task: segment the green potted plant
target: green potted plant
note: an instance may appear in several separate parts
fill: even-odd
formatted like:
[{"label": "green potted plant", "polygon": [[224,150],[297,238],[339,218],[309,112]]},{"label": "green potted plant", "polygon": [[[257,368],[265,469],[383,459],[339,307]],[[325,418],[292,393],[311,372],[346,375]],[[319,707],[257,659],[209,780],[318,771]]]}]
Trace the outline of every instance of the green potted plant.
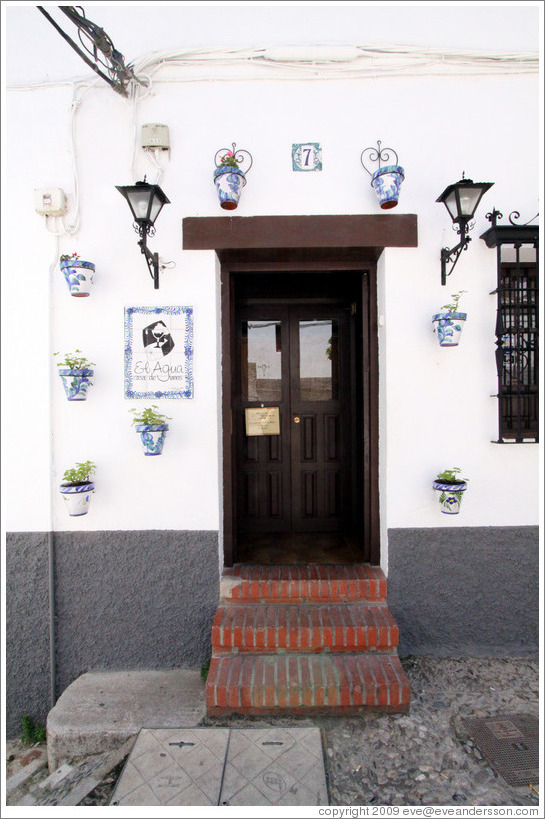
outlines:
[{"label": "green potted plant", "polygon": [[442,512],[446,514],[458,514],[460,511],[460,507],[462,499],[462,494],[467,488],[468,478],[461,477],[461,468],[457,468],[445,469],[439,473],[433,483],[433,489],[440,493],[439,500]]},{"label": "green potted plant", "polygon": [[91,479],[96,470],[96,465],[92,462],[88,460],[84,462],[78,462],[72,467],[68,469],[64,472],[62,481],[60,485],[60,490],[66,505],[69,515],[74,516],[79,516],[87,514],[90,502],[95,486]]},{"label": "green potted plant", "polygon": [[160,412],[157,405],[152,405],[141,410],[133,408],[128,411],[133,414],[132,422],[135,426],[136,431],[140,436],[144,454],[148,456],[159,455],[162,453],[165,436],[169,427],[166,421],[172,419]]},{"label": "green potted plant", "polygon": [[[86,400],[88,387],[93,383],[90,380],[94,373],[93,366],[95,366],[93,362],[89,361],[82,355],[80,350],[76,349],[74,353],[65,353],[63,359],[57,362],[58,373],[61,378],[68,401]],[[57,356],[61,353],[57,352],[52,355]]]},{"label": "green potted plant", "polygon": [[457,346],[467,317],[467,313],[459,312],[458,308],[460,299],[463,293],[468,292],[463,290],[451,296],[452,301],[442,306],[440,310],[444,311],[433,316],[434,332],[437,330],[440,346],[445,347]]},{"label": "green potted plant", "polygon": [[92,262],[80,260],[77,252],[70,255],[66,254],[60,255],[60,268],[63,273],[71,296],[78,297],[85,297],[89,296],[94,281],[93,277],[95,270],[95,266]]}]

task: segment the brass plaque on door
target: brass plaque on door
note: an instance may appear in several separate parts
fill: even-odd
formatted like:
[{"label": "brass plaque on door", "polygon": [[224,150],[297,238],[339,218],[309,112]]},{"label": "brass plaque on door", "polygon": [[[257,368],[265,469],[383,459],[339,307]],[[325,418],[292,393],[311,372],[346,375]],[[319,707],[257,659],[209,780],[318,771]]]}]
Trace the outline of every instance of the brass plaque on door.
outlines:
[{"label": "brass plaque on door", "polygon": [[247,436],[280,435],[279,407],[268,407],[264,408],[245,408],[246,432]]}]

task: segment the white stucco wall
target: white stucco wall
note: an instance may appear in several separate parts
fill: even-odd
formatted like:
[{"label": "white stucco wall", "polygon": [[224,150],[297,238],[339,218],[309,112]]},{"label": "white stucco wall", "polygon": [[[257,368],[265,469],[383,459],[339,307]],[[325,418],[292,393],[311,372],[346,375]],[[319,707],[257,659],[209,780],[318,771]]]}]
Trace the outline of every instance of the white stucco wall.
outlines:
[{"label": "white stucco wall", "polygon": [[[48,272],[58,248],[32,205],[34,188],[61,187],[73,202],[74,192],[68,131],[71,86],[7,91],[5,100],[3,266],[3,434],[5,526],[9,530],[218,529],[221,518],[219,422],[220,381],[218,271],[213,251],[182,251],[182,219],[187,216],[230,216],[219,208],[212,178],[214,153],[234,142],[252,152],[254,161],[236,216],[287,214],[375,214],[381,212],[359,160],[362,149],[377,142],[394,147],[407,173],[396,212],[418,214],[419,248],[386,250],[379,265],[381,397],[380,420],[381,515],[383,528],[400,527],[523,525],[538,523],[538,446],[492,445],[497,434],[494,338],[496,255],[478,237],[489,225],[484,215],[495,206],[507,216],[515,207],[527,222],[538,210],[538,175],[520,174],[520,160],[537,162],[539,134],[539,77],[535,75],[377,78],[357,80],[160,82],[160,75],[137,109],[100,82],[81,95],[74,121],[81,222],[77,235],[60,238],[60,253],[74,252],[97,263],[96,286],[90,299],[71,299],[57,264]],[[172,418],[162,457],[143,457],[127,411],[137,404],[123,393],[123,316],[124,306],[189,305],[195,309],[194,399],[154,401]],[[114,185],[130,184],[145,173],[154,182],[155,170],[142,151],[137,152],[136,175],[132,173],[134,126],[156,121],[169,125],[172,151],[159,159],[165,171],[160,184],[171,201],[161,212],[150,247],[177,267],[162,272],[160,289],[155,292],[131,226],[130,213]],[[446,210],[434,200],[463,174],[477,181],[495,182],[480,205],[469,250],[463,254],[446,288],[440,285],[439,249],[456,242]],[[68,519],[56,488],[61,474],[74,460],[96,461],[96,492],[88,516]],[[97,364],[87,402],[66,402],[51,353],[77,348]],[[452,292],[467,290],[462,305],[469,315],[459,349],[440,349],[430,319]],[[471,480],[460,517],[442,516],[430,485],[438,470],[459,465]],[[323,172],[309,174],[291,171],[291,143],[315,140],[323,145]],[[105,26],[116,43],[140,29],[141,9],[124,8],[122,31],[108,30],[106,6],[87,13]],[[6,35],[11,54],[23,40],[27,8],[11,8]],[[68,47],[55,34],[57,50],[47,56],[52,76],[67,57]],[[481,27],[482,47],[494,48],[493,28]],[[153,16],[172,23],[172,10],[157,5]],[[33,488],[21,495],[18,488],[30,474]],[[40,39],[33,28],[28,37],[39,53]],[[518,28],[513,28],[513,49],[521,47]],[[355,33],[345,26],[345,42],[353,41]],[[512,20],[513,8],[495,14]],[[164,25],[171,46],[173,26]]]}]

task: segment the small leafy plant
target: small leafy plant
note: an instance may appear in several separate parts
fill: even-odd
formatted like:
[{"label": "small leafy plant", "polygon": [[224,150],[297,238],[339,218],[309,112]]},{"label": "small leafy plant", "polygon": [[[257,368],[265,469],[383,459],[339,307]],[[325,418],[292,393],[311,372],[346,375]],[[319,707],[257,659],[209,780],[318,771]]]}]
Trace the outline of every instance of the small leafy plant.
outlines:
[{"label": "small leafy plant", "polygon": [[70,255],[68,254],[62,254],[60,257],[60,261],[74,261],[79,259],[78,253],[74,253]]},{"label": "small leafy plant", "polygon": [[[66,367],[70,369],[86,369],[95,366],[94,362],[89,361],[82,355],[80,350],[76,349],[74,353],[65,353],[62,362],[61,360],[57,361],[57,367]],[[60,355],[60,352],[56,352],[52,355],[56,356]]]},{"label": "small leafy plant", "polygon": [[219,167],[225,166],[229,166],[239,168],[239,165],[235,157],[235,154],[231,151],[227,150],[225,154],[221,158]]},{"label": "small leafy plant", "polygon": [[44,725],[35,724],[31,717],[25,714],[22,718],[22,728],[21,743],[28,745],[33,745],[39,743],[44,743],[46,740],[46,729]]},{"label": "small leafy plant", "polygon": [[209,658],[205,660],[200,669],[200,675],[203,681],[206,682],[209,673],[211,661],[211,658]]},{"label": "small leafy plant", "polygon": [[152,405],[141,410],[133,408],[128,411],[133,414],[132,422],[133,424],[154,425],[160,425],[166,423],[167,420],[171,420],[171,418],[158,411],[158,405]]},{"label": "small leafy plant", "polygon": [[96,466],[92,461],[86,460],[88,461],[76,463],[74,467],[68,469],[64,472],[62,484],[64,486],[76,486],[91,482],[90,481],[91,477],[96,471]]},{"label": "small leafy plant", "polygon": [[441,309],[447,310],[450,313],[454,313],[458,312],[458,306],[462,295],[468,291],[462,290],[455,294],[451,294],[452,302],[441,306]]},{"label": "small leafy plant", "polygon": [[443,483],[452,484],[456,484],[470,481],[469,479],[460,476],[461,470],[460,468],[452,468],[450,469],[446,469],[441,472],[437,476],[436,480]]}]

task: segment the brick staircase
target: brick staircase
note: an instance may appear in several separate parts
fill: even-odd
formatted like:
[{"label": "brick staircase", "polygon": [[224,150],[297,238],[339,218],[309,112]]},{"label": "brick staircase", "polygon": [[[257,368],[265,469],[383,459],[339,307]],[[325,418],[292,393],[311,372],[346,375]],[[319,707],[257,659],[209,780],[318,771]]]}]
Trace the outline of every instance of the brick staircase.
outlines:
[{"label": "brick staircase", "polygon": [[221,599],[212,628],[212,658],[206,686],[207,713],[211,715],[238,714],[257,715],[261,714],[356,713],[366,708],[393,711],[407,711],[410,701],[409,682],[397,655],[398,627],[386,604],[386,580],[380,568],[365,564],[343,565],[260,565],[240,564],[224,571],[221,583]]}]

